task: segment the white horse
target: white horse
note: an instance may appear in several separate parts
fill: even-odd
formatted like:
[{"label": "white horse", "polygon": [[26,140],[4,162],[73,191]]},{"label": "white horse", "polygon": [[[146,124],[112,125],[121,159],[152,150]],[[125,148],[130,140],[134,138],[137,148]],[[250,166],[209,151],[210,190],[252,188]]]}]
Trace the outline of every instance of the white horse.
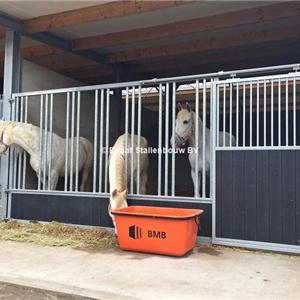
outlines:
[{"label": "white horse", "polygon": [[[127,207],[127,193],[131,183],[131,171],[133,170],[133,183],[137,186],[137,178],[140,177],[140,185],[139,190],[140,194],[146,194],[146,188],[148,177],[148,168],[149,164],[148,155],[145,151],[140,151],[141,149],[146,149],[147,149],[148,143],[144,137],[135,135],[133,137],[133,148],[132,145],[132,135],[128,134],[127,139],[127,149],[125,149],[125,133],[124,135],[119,136],[112,149],[109,159],[109,173],[110,195],[109,213],[114,223],[114,218],[110,211],[112,210]],[[140,169],[138,174],[138,155],[140,156]],[[126,170],[126,157],[127,159],[127,173]],[[140,146],[139,153],[138,152],[138,143]],[[132,152],[133,154],[133,162],[132,159]],[[132,167],[132,161],[133,163],[133,169]]]},{"label": "white horse", "polygon": [[[52,135],[52,151],[51,170],[49,171],[49,162],[50,154],[46,159],[46,169],[43,170],[44,157],[45,153],[44,152],[40,158],[40,128],[31,124],[22,123],[20,122],[0,121],[0,155],[4,154],[9,147],[20,150],[17,152],[24,151],[30,155],[30,164],[32,168],[40,178],[41,182],[47,188],[50,179],[50,189],[55,191],[59,177],[65,176],[65,155],[66,139],[63,138],[54,133]],[[93,161],[93,146],[90,141],[80,136],[79,140],[78,171],[82,171],[82,176],[80,188],[80,191],[88,191],[89,187],[88,186],[89,177]],[[68,166],[70,166],[71,160],[71,149],[72,139],[69,139],[68,143],[69,155]],[[73,159],[74,173],[75,171],[76,159],[76,155],[73,155]],[[73,149],[76,149],[76,136],[73,140]],[[46,182],[43,182],[43,172],[46,172]],[[49,152],[49,143],[46,148]],[[68,168],[68,175],[70,174],[70,168]],[[48,176],[49,173],[51,174],[49,179]]]},{"label": "white horse", "polygon": [[[194,186],[196,188],[196,161],[198,158],[198,186],[199,190],[195,192],[197,198],[200,194],[201,188],[202,176],[206,176],[209,175],[210,167],[211,152],[210,135],[210,129],[205,127],[205,135],[203,138],[203,123],[200,117],[198,117],[198,141],[199,149],[196,149],[195,131],[196,127],[196,113],[193,111],[188,103],[186,103],[186,108],[183,108],[179,102],[178,107],[179,111],[176,118],[175,125],[175,148],[179,148],[183,146],[188,142],[190,147],[194,148],[189,155],[189,160],[191,167],[191,174]],[[229,145],[231,140],[233,145],[235,145],[235,137],[226,132],[225,133],[225,140],[223,140],[223,132],[218,132],[219,136],[219,142],[220,146]],[[205,153],[203,156],[203,143],[203,139],[205,139]],[[173,145],[173,135],[171,138],[171,145]],[[202,174],[204,169],[206,174]]]}]

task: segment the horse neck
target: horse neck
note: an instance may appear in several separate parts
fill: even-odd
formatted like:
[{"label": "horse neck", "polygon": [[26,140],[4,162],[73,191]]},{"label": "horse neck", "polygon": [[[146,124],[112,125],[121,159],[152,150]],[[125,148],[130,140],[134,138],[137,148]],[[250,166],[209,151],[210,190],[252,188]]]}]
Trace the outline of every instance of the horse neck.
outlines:
[{"label": "horse neck", "polygon": [[[193,113],[193,125],[191,138],[189,140],[189,144],[191,147],[195,147],[196,145],[195,135],[196,129],[196,115],[194,111]],[[203,123],[200,117],[198,115],[198,140],[200,145],[202,143],[203,131]],[[200,146],[200,150],[201,152],[201,148]]]},{"label": "horse neck", "polygon": [[14,147],[19,147],[23,149],[31,155],[36,154],[38,150],[38,143],[37,139],[38,135],[38,130],[35,126],[24,124],[16,124],[18,125],[14,125],[14,127],[12,130],[12,142],[11,146]]},{"label": "horse neck", "polygon": [[123,154],[119,151],[115,151],[112,155],[110,163],[110,184],[111,190],[116,189],[119,191],[124,191],[127,187],[127,177],[125,163],[125,158]]}]

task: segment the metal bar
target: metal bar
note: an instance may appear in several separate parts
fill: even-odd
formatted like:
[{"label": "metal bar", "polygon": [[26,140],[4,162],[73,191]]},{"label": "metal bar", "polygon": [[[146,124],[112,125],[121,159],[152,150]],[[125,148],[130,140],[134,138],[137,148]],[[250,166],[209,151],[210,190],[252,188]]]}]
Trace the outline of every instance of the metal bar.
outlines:
[{"label": "metal bar", "polygon": [[141,133],[141,86],[139,86],[138,93],[138,148],[139,150],[137,154],[137,193],[139,196],[140,192],[140,151],[141,145],[140,146]]},{"label": "metal bar", "polygon": [[[102,188],[103,169],[103,142],[104,136],[103,132],[104,126],[103,127],[104,121],[104,100],[105,94],[104,96],[104,91],[102,88],[101,92],[100,105],[100,127],[99,146],[100,150],[99,161],[99,192],[101,193],[103,189]],[[104,172],[107,172],[107,170],[104,170]]]},{"label": "metal bar", "polygon": [[239,144],[239,85],[237,82],[236,89],[236,146],[240,145]]},{"label": "metal bar", "polygon": [[48,162],[48,190],[52,189],[51,188],[52,168],[52,153],[53,135],[53,94],[51,94],[50,97],[50,119],[49,132],[50,136],[49,141],[49,150],[48,155],[49,153]]},{"label": "metal bar", "polygon": [[244,147],[241,146],[237,147],[217,147],[216,150],[220,151],[229,150],[227,151],[242,150],[300,150],[300,146],[265,146],[267,147],[261,146],[248,146]]},{"label": "metal bar", "polygon": [[176,84],[177,83],[173,82],[172,87],[173,87],[172,96],[172,136],[174,137],[172,140],[172,150],[173,148],[172,155],[172,162],[171,169],[172,167],[171,178],[171,195],[174,196],[175,196],[175,129],[176,111]]},{"label": "metal bar", "polygon": [[132,87],[132,98],[131,121],[131,144],[130,148],[131,152],[131,157],[130,174],[130,194],[134,194],[134,174],[133,170],[134,164],[134,144],[135,126],[135,87]]},{"label": "metal bar", "polygon": [[47,165],[48,147],[48,93],[45,97],[45,107],[44,130],[44,146],[43,153],[44,151],[43,162],[43,189],[46,190],[47,188],[46,180],[47,178],[47,168],[46,170]]},{"label": "metal bar", "polygon": [[219,104],[220,98],[220,86],[218,85],[216,85],[217,91],[217,95],[216,102],[217,100],[216,107],[216,113],[217,123],[216,128],[218,129],[216,129],[218,134],[216,136],[216,145],[219,146],[219,139],[220,123],[220,102]]},{"label": "metal bar", "polygon": [[260,103],[259,104],[260,90],[259,92],[260,87],[260,83],[258,81],[257,83],[257,93],[256,97],[257,103],[257,107],[256,116],[257,114],[256,123],[256,146],[259,146],[259,127],[260,123],[259,116],[260,111],[259,107]]},{"label": "metal bar", "polygon": [[68,91],[67,95],[66,112],[66,130],[65,149],[65,168],[64,187],[64,191],[67,191],[68,189],[68,181],[69,163],[69,130],[70,106],[70,94]]},{"label": "metal bar", "polygon": [[285,89],[286,97],[286,108],[285,106],[286,114],[286,146],[290,145],[289,144],[289,120],[288,111],[289,113],[288,102],[289,98],[288,91],[288,79],[286,79],[286,91]]},{"label": "metal bar", "polygon": [[82,93],[78,92],[77,97],[77,111],[76,126],[77,124],[76,133],[76,159],[75,178],[75,191],[78,191],[79,170],[79,153],[80,147],[79,149],[80,127],[80,110],[81,94]]},{"label": "metal bar", "polygon": [[166,91],[165,110],[165,145],[166,149],[165,154],[165,180],[164,193],[166,197],[168,194],[168,155],[167,150],[169,147],[169,83],[166,83]]},{"label": "metal bar", "polygon": [[[21,180],[22,164],[22,159],[25,154],[25,152],[24,150],[22,154],[19,154],[18,161],[18,189],[21,189]],[[20,116],[19,121],[22,122],[23,122],[24,106],[24,97],[20,97]]]},{"label": "metal bar", "polygon": [[[240,75],[249,75],[253,74],[266,73],[268,72],[273,73],[281,71],[292,71],[300,68],[300,64],[292,64],[288,65],[285,65],[268,67],[247,69],[241,70],[234,70],[225,72],[223,71],[211,73],[203,74],[198,74],[186,76],[166,78],[154,79],[147,80],[143,81],[135,81],[118,83],[97,85],[78,87],[76,87],[76,91],[88,91],[100,89],[125,88],[131,86],[147,85],[148,84],[170,82],[170,81],[175,82],[187,81],[200,79],[211,78],[215,77],[224,78],[233,75],[231,74]],[[54,89],[45,91],[41,90],[39,91],[18,93],[14,93],[13,96],[21,96],[40,95],[48,93],[56,94],[57,93],[62,93],[73,92],[75,88],[65,88],[61,89]]]},{"label": "metal bar", "polygon": [[73,184],[74,166],[74,130],[75,112],[75,98],[76,94],[74,91],[72,94],[71,113],[71,136],[70,140],[71,144],[71,150],[70,148],[71,153],[70,158],[70,185],[69,190],[72,191],[73,191]]},{"label": "metal bar", "polygon": [[296,146],[296,130],[297,126],[296,121],[296,81],[294,77],[293,82],[293,145]]},{"label": "metal bar", "polygon": [[128,184],[128,147],[128,129],[129,109],[129,89],[127,86],[126,91],[125,108],[125,147],[124,151],[125,159],[125,170],[126,182],[128,186]]},{"label": "metal bar", "polygon": [[271,84],[271,146],[275,145],[274,144],[274,83],[272,79]]},{"label": "metal bar", "polygon": [[105,157],[105,192],[109,191],[108,190],[108,168],[109,142],[109,128],[110,110],[110,91],[111,90],[107,89],[106,102],[106,126],[105,145],[105,150],[106,148]]},{"label": "metal bar", "polygon": [[39,141],[39,162],[38,179],[38,190],[41,190],[41,177],[42,159],[42,148],[43,142],[42,144],[43,138],[43,113],[44,107],[43,105],[44,99],[42,94],[40,97],[40,124]]},{"label": "metal bar", "polygon": [[162,147],[162,99],[163,95],[162,84],[159,84],[159,115],[158,142],[158,150],[159,148],[158,157],[158,170],[157,179],[158,177],[157,186],[158,190],[157,191],[158,196],[162,195],[161,194],[161,179],[162,155],[161,151]]},{"label": "metal bar", "polygon": [[267,133],[266,130],[266,80],[264,83],[264,146],[266,146],[266,137]]},{"label": "metal bar", "polygon": [[[202,162],[203,166],[202,167],[202,197],[206,197],[206,80],[203,80],[203,114],[202,133]],[[231,94],[231,101],[232,99],[232,92]]]},{"label": "metal bar", "polygon": [[230,84],[230,131],[229,129],[230,135],[230,148],[232,145],[232,106],[233,90],[233,86],[234,85]]},{"label": "metal bar", "polygon": [[226,86],[224,83],[223,90],[223,141],[222,146],[226,146],[226,140],[225,136],[226,130]]},{"label": "metal bar", "polygon": [[197,79],[196,83],[196,87],[195,104],[195,149],[194,149],[196,154],[195,167],[195,174],[194,193],[194,197],[198,198],[199,196],[199,150],[199,82]]},{"label": "metal bar", "polygon": [[218,128],[216,128],[216,114],[218,113],[216,104],[218,100],[219,94],[217,81],[217,77],[216,79],[212,79],[211,92],[210,118],[210,155],[211,155],[210,159],[211,163],[210,168],[210,196],[212,203],[212,238],[214,239],[216,236],[216,149],[216,135],[218,135]]},{"label": "metal bar", "polygon": [[[95,194],[96,190],[96,185],[97,167],[97,157],[98,135],[98,111],[99,107],[98,102],[98,90],[96,90],[95,93],[95,105],[94,124],[94,146],[93,171],[93,191]],[[101,172],[101,169],[99,169],[99,172]],[[102,130],[102,128],[99,129]],[[101,149],[100,150],[101,152]]]},{"label": "metal bar", "polygon": [[279,79],[278,84],[278,146],[281,146],[281,82]]},{"label": "metal bar", "polygon": [[[26,187],[26,176],[27,160],[27,154],[28,153],[24,152],[23,161],[23,172],[22,189],[25,189]],[[28,96],[26,96],[25,99],[25,111],[24,120],[26,124],[28,121]]]},{"label": "metal bar", "polygon": [[[16,188],[17,181],[17,177],[18,159],[17,151],[15,148],[13,151],[13,187]],[[14,111],[14,121],[18,121],[19,115],[19,98],[21,97],[17,97],[16,101],[14,103],[15,108]]]},{"label": "metal bar", "polygon": [[243,145],[245,148],[245,142],[246,138],[245,140],[246,122],[245,114],[246,110],[246,85],[244,82],[243,87]]},{"label": "metal bar", "polygon": [[250,82],[250,138],[249,136],[250,142],[250,146],[252,146],[252,138],[253,140],[252,131],[252,124],[253,126],[252,121],[252,101],[253,93],[252,86],[252,82]]}]

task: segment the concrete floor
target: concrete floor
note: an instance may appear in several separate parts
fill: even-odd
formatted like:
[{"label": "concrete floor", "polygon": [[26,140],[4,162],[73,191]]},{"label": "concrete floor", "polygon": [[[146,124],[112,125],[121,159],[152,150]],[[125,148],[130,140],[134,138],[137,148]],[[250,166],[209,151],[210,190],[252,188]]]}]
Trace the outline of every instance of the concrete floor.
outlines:
[{"label": "concrete floor", "polygon": [[202,246],[183,258],[176,258],[121,251],[117,249],[101,251],[86,251],[63,248],[45,247],[9,242],[0,242],[0,281],[79,295],[101,299],[153,299],[158,300],[173,299],[300,299],[300,256],[292,256],[258,252],[227,248]]}]

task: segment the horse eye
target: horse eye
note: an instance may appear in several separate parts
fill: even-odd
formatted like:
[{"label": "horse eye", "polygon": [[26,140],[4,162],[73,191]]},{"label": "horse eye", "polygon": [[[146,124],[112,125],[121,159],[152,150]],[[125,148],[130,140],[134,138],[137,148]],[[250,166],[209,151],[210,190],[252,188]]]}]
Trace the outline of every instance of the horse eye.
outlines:
[{"label": "horse eye", "polygon": [[188,121],[186,120],[182,122],[185,124],[188,124]]}]

